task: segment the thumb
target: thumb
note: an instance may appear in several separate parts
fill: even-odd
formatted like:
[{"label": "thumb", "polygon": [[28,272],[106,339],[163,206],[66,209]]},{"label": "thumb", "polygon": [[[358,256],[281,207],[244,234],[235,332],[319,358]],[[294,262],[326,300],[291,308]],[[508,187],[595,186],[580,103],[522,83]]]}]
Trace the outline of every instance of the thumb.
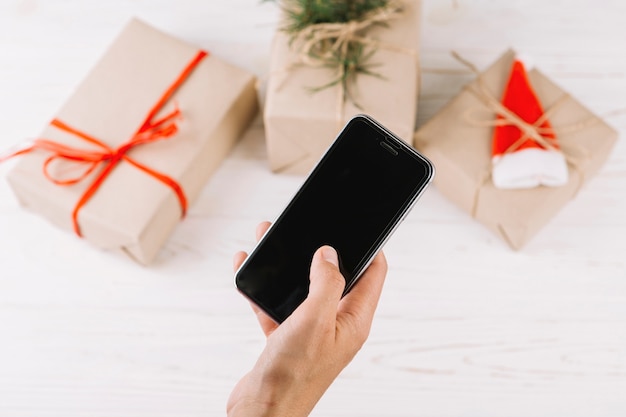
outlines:
[{"label": "thumb", "polygon": [[303,309],[307,310],[317,315],[324,315],[329,314],[336,315],[339,302],[345,288],[345,280],[338,267],[338,255],[334,248],[327,246],[323,246],[315,252],[312,261],[310,271],[310,279],[309,294],[306,300],[302,304]]}]

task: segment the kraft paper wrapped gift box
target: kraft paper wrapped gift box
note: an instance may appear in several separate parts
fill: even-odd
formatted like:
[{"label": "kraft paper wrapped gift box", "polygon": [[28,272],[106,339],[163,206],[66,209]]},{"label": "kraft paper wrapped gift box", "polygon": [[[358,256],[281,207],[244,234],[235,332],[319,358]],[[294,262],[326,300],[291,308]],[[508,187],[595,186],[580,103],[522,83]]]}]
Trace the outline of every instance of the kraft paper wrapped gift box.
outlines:
[{"label": "kraft paper wrapped gift box", "polygon": [[328,68],[319,68],[296,65],[298,52],[290,48],[288,35],[279,31],[273,39],[270,63],[270,73],[264,110],[264,122],[270,168],[276,172],[295,174],[305,174],[313,167],[347,121],[358,113],[368,113],[407,142],[412,144],[416,118],[419,80],[419,56],[420,2],[416,0],[406,1],[402,16],[383,25],[379,25],[367,31],[365,36],[379,44],[372,47],[377,49],[367,62],[380,77],[358,73],[354,87],[355,101],[343,100],[343,92],[339,84],[313,93],[310,89],[327,84],[338,76],[336,71]]},{"label": "kraft paper wrapped gift box", "polygon": [[[514,249],[520,249],[548,223],[566,203],[575,197],[583,185],[598,172],[609,156],[617,137],[617,132],[536,69],[528,72],[529,80],[546,112],[550,111],[549,120],[556,133],[561,149],[568,158],[569,181],[566,185],[558,187],[541,187],[518,190],[505,190],[496,188],[490,178],[493,129],[488,122],[495,120],[496,116],[486,105],[480,93],[479,78],[493,98],[501,98],[515,55],[515,51],[509,50],[475,80],[469,84],[415,134],[415,146],[432,160],[437,169],[435,185],[445,196],[506,241]],[[480,115],[487,123],[473,123],[469,114]]]},{"label": "kraft paper wrapped gift box", "polygon": [[[209,54],[205,56],[198,48],[161,32],[136,19],[129,23],[40,136],[53,143],[52,147],[67,146],[74,150],[54,149],[67,157],[56,158],[46,166],[46,160],[55,154],[39,148],[19,156],[19,161],[9,174],[8,179],[21,204],[45,217],[64,229],[78,229],[84,238],[99,247],[122,249],[144,265],[152,261],[181,218],[185,200],[190,204],[195,200],[202,188],[257,113],[257,102],[254,76]],[[73,152],[79,153],[82,159],[95,158],[93,153],[106,152],[105,146],[114,151],[128,141],[144,141],[147,137],[155,141],[134,147],[125,154],[82,207],[78,203],[111,163],[111,155],[100,163],[71,161]],[[74,185],[57,185],[43,174],[45,165],[51,178],[80,177],[81,173],[93,165],[94,171]],[[98,145],[88,138],[100,141],[103,146]],[[152,108],[159,113],[149,115]],[[148,125],[141,129],[144,120]]]}]

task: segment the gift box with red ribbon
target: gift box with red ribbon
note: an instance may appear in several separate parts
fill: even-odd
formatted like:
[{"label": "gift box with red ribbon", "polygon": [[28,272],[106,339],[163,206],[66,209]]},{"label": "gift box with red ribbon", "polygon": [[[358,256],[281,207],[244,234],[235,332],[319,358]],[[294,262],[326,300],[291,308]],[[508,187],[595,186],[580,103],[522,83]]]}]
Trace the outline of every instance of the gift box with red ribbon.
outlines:
[{"label": "gift box with red ribbon", "polygon": [[[415,133],[416,147],[432,160],[437,169],[435,185],[445,196],[506,241],[513,249],[520,249],[546,225],[566,203],[574,198],[586,182],[596,174],[608,158],[618,135],[613,128],[535,68],[528,71],[510,49],[483,73],[473,68],[478,76],[429,121]],[[459,57],[467,66],[473,66]]]},{"label": "gift box with red ribbon", "polygon": [[136,19],[129,23],[39,137],[8,157],[17,157],[19,161],[9,174],[8,179],[21,204],[100,247],[121,249],[143,264],[151,262],[205,184],[257,113],[255,76],[191,45],[159,31]]}]

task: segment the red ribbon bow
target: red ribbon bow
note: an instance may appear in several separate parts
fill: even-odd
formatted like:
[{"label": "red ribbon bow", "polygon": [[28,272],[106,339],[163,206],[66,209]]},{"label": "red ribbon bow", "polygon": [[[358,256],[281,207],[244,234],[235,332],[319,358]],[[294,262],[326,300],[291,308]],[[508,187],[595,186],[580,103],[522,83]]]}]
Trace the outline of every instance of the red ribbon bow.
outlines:
[{"label": "red ribbon bow", "polygon": [[[156,115],[204,57],[208,55],[206,51],[199,51],[195,57],[190,61],[179,76],[164,93],[159,100],[152,108],[137,131],[129,140],[115,148],[109,146],[97,139],[68,125],[57,119],[52,120],[51,125],[59,129],[72,134],[100,148],[99,150],[87,150],[73,147],[46,139],[37,139],[28,147],[13,153],[5,157],[0,157],[0,162],[10,158],[37,150],[45,150],[52,154],[43,164],[44,175],[55,184],[63,186],[73,185],[83,180],[102,164],[106,164],[79,199],[74,208],[72,216],[74,230],[77,235],[82,236],[78,222],[78,214],[80,210],[96,192],[119,162],[123,160],[165,184],[173,190],[179,200],[182,212],[181,217],[185,216],[187,208],[187,199],[181,186],[173,179],[138,162],[129,156],[127,152],[136,147],[174,136],[179,131],[175,121],[181,117],[181,111],[177,107],[171,112],[160,118],[155,119]],[[87,168],[80,174],[74,177],[65,179],[54,177],[49,171],[50,164],[60,159],[73,162],[86,164]]]}]

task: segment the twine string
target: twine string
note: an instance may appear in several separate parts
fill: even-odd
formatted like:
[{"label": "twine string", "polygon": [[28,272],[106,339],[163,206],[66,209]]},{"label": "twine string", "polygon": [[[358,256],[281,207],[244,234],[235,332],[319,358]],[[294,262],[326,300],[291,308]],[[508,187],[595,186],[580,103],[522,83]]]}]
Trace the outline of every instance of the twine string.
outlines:
[{"label": "twine string", "polygon": [[[462,57],[455,51],[452,51],[453,57],[472,71],[477,76],[476,81],[478,89],[469,86],[465,87],[483,102],[486,109],[491,111],[498,116],[494,119],[481,119],[475,116],[477,112],[484,110],[484,108],[469,108],[463,115],[464,120],[471,125],[481,127],[514,126],[521,130],[520,138],[505,150],[502,156],[518,150],[528,139],[532,140],[544,148],[553,151],[558,151],[555,134],[571,133],[585,129],[599,122],[599,118],[595,117],[571,125],[556,127],[542,127],[542,125],[572,97],[564,92],[550,107],[546,108],[541,116],[533,123],[527,122],[505,106],[490,92],[483,79],[482,75],[475,65]],[[589,159],[589,152],[581,146],[560,142],[561,148],[570,148],[569,152],[562,152],[567,162],[578,174],[579,179],[574,194],[578,194],[585,179],[585,174],[582,168],[583,163]],[[471,213],[475,218],[478,205],[480,191],[491,178],[492,170],[487,168],[481,176],[481,181],[475,192]],[[571,152],[575,149],[579,151],[576,157]]]},{"label": "twine string", "polygon": [[[358,44],[375,48],[381,48],[397,52],[415,55],[417,51],[395,45],[383,43],[364,35],[372,27],[378,25],[386,25],[390,22],[403,16],[405,5],[403,0],[390,0],[384,5],[369,11],[359,18],[345,22],[321,23],[309,25],[292,36],[291,43],[292,49],[298,51],[294,61],[286,66],[280,73],[288,73],[299,65],[315,68],[328,68],[327,61],[334,58],[340,62],[345,62],[349,54],[349,47],[354,44]],[[341,129],[345,115],[344,105],[349,97],[349,92],[344,81],[348,70],[345,66],[340,64],[337,68],[337,81],[326,86],[337,85],[337,93],[335,107],[335,118],[337,126],[337,131]],[[278,83],[276,90],[280,89],[285,81],[286,77]],[[356,101],[352,100],[357,107],[361,108]]]},{"label": "twine string", "polygon": [[320,59],[327,59],[332,57],[334,53],[339,53],[342,60],[346,58],[350,43],[369,44],[369,39],[360,35],[375,25],[386,24],[401,17],[404,11],[404,3],[400,0],[391,0],[385,5],[369,11],[358,19],[345,22],[320,23],[307,26],[295,34],[292,39],[293,46],[299,50],[298,56],[300,61],[308,65],[316,65]]}]

